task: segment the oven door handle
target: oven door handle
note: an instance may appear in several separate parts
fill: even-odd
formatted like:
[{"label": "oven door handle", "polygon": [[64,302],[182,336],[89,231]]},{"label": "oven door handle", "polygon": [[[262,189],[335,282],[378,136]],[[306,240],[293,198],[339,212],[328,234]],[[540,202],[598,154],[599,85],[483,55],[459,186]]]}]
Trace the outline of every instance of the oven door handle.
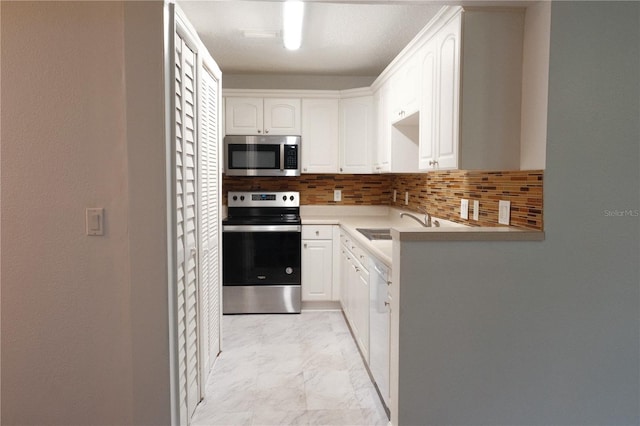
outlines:
[{"label": "oven door handle", "polygon": [[224,225],[223,228],[223,232],[301,232],[301,225]]}]

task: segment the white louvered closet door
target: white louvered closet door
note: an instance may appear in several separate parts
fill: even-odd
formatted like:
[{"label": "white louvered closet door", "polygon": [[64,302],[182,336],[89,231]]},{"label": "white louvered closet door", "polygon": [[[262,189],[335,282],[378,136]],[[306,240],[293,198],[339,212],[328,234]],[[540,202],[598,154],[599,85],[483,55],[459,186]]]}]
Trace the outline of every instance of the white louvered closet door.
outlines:
[{"label": "white louvered closet door", "polygon": [[213,62],[207,67],[209,61],[203,59],[203,64],[200,70],[199,98],[200,104],[199,117],[200,129],[198,142],[199,148],[200,182],[200,233],[201,237],[200,264],[200,287],[201,291],[202,319],[202,346],[203,378],[208,375],[220,351],[220,279],[219,256],[219,191],[218,150],[219,145],[218,122],[219,115],[218,106],[220,91],[220,80],[219,71]]},{"label": "white louvered closet door", "polygon": [[195,94],[196,82],[196,54],[179,34],[175,36],[175,96],[176,136],[175,140],[176,188],[176,249],[177,263],[178,341],[180,404],[180,424],[187,424],[200,400],[198,330],[198,286],[197,253],[198,231],[197,227],[196,136],[196,98]]}]

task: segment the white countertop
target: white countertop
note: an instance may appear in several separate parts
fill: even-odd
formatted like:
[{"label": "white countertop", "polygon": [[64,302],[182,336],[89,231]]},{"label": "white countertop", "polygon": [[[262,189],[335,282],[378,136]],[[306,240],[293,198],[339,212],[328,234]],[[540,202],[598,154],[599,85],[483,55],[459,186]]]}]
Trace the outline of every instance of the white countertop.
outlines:
[{"label": "white countertop", "polygon": [[[340,225],[356,241],[378,259],[391,266],[393,245],[395,241],[544,241],[544,232],[523,230],[510,227],[472,227],[433,217],[433,221],[438,220],[441,226],[426,228],[418,225],[410,218],[399,218],[402,210],[383,206],[302,206],[301,211],[302,225]],[[357,230],[357,228],[390,228],[393,240],[369,240]],[[411,213],[419,217],[419,214]]]}]

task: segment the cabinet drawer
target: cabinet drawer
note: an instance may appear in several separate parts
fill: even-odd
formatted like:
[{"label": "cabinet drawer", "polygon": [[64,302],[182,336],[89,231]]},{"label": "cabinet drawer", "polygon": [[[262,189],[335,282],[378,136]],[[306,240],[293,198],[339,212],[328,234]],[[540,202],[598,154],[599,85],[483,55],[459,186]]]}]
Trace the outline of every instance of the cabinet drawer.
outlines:
[{"label": "cabinet drawer", "polygon": [[369,270],[369,258],[367,252],[362,249],[358,246],[354,246],[353,250],[352,248],[352,253],[361,264],[365,270]]},{"label": "cabinet drawer", "polygon": [[368,253],[357,244],[353,240],[348,234],[340,234],[341,243],[343,246],[353,257],[356,261],[360,263],[364,270],[368,270],[369,266],[369,257]]},{"label": "cabinet drawer", "polygon": [[304,225],[302,228],[302,240],[307,239],[314,240],[312,239],[321,240],[332,240],[333,236],[332,229],[332,225]]}]

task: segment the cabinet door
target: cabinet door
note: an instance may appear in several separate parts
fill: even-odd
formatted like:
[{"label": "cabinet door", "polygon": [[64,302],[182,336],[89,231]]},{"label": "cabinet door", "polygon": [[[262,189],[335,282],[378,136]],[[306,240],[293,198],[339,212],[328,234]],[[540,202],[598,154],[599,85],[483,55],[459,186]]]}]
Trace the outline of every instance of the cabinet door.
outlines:
[{"label": "cabinet door", "polygon": [[461,16],[457,16],[438,32],[436,38],[437,42],[439,86],[438,98],[439,102],[438,133],[438,142],[436,151],[437,169],[454,169],[458,167],[459,127],[459,120],[460,60],[461,24]]},{"label": "cabinet door", "polygon": [[351,314],[349,303],[349,282],[351,265],[350,261],[350,257],[349,253],[345,247],[341,245],[340,250],[340,291],[341,289],[340,297],[340,301],[344,312],[349,322],[352,321],[350,316]]},{"label": "cabinet door", "polygon": [[359,326],[360,326],[361,308],[358,304],[358,272],[359,270],[353,260],[352,258],[348,263],[347,278],[347,304],[349,311],[349,322],[356,340],[358,341],[358,337],[361,333]]},{"label": "cabinet door", "polygon": [[373,96],[364,96],[362,97],[345,99],[341,101],[340,116],[340,146],[341,144],[340,172],[345,173],[364,174],[371,173],[372,165],[371,150],[373,142]]},{"label": "cabinet door", "polygon": [[302,99],[302,144],[301,148],[303,173],[338,173],[339,119],[339,99]]},{"label": "cabinet door", "polygon": [[384,84],[374,95],[374,100],[375,112],[377,120],[377,127],[375,136],[376,144],[375,142],[374,167],[374,172],[379,173],[391,171],[391,134],[390,130],[391,122],[389,119],[389,84]]},{"label": "cabinet door", "polygon": [[356,297],[355,295],[356,312],[354,320],[357,324],[357,328],[358,332],[356,336],[361,350],[366,361],[369,362],[369,301],[370,297],[369,286],[369,274],[365,269],[356,268],[355,285]]},{"label": "cabinet door", "polygon": [[412,56],[395,72],[391,78],[392,99],[391,104],[391,121],[395,122],[407,117],[415,112],[419,110],[420,65],[419,56]]},{"label": "cabinet door", "polygon": [[262,98],[237,97],[226,97],[225,116],[225,126],[226,134],[231,135],[257,135],[262,134],[263,128],[263,102]]},{"label": "cabinet door", "polygon": [[438,84],[437,65],[436,61],[437,55],[437,40],[433,38],[424,46],[421,73],[422,81],[422,101],[420,115],[419,158],[419,169],[424,170],[433,169],[433,162],[435,159],[435,153],[437,137],[438,133],[437,129],[438,121],[438,101],[437,97],[438,93]]},{"label": "cabinet door", "polygon": [[303,240],[302,259],[302,282],[301,284],[303,301],[331,301],[333,265],[332,258],[333,253],[331,240]]},{"label": "cabinet door", "polygon": [[271,135],[301,135],[301,99],[268,98],[264,98],[264,133]]}]

